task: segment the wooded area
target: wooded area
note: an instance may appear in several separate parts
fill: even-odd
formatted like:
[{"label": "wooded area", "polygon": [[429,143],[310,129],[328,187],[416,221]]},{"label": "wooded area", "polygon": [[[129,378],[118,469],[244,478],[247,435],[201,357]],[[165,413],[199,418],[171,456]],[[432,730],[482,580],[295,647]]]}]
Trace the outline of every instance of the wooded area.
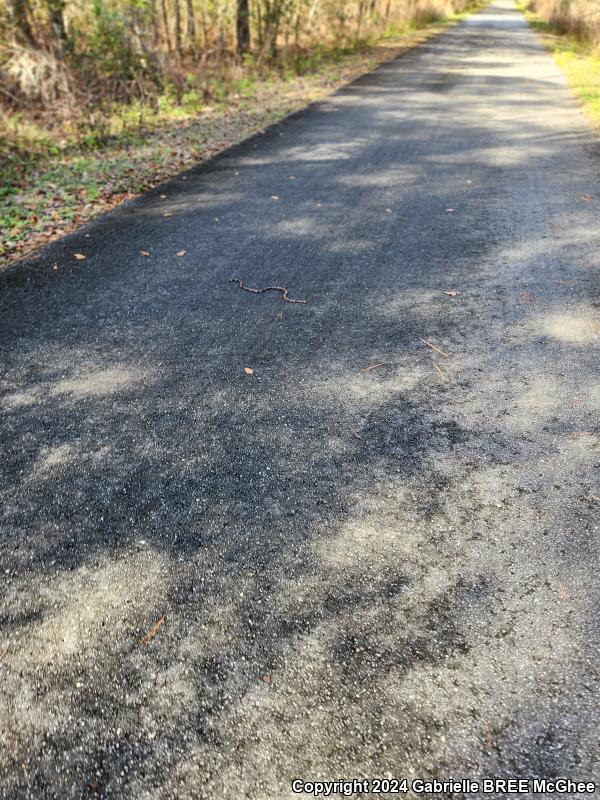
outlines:
[{"label": "wooded area", "polygon": [[197,92],[206,99],[219,89],[214,78],[224,79],[234,70],[237,76],[275,64],[301,73],[315,48],[351,46],[376,33],[422,24],[470,5],[468,0],[80,0],[6,0],[0,22],[0,91],[5,108],[10,111],[51,111],[53,119],[109,101],[128,102],[134,98],[146,100],[170,90],[178,99],[187,92]]},{"label": "wooded area", "polygon": [[[62,119],[114,102],[146,101],[168,93],[177,102],[193,93],[205,101],[223,90],[229,80],[275,67],[298,74],[311,68],[313,54],[327,48],[350,48],[371,37],[414,27],[466,9],[470,0],[0,0],[0,102],[5,113],[46,114],[44,125],[53,126]],[[526,4],[559,32],[600,43],[600,0],[531,0]]]}]

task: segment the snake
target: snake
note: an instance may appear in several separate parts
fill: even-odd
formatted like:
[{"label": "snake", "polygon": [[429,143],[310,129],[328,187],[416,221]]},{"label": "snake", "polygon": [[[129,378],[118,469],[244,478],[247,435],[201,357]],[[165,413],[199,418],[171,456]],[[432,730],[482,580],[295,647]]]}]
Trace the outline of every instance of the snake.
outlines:
[{"label": "snake", "polygon": [[262,288],[254,288],[246,286],[240,278],[231,278],[230,282],[238,283],[240,288],[251,293],[262,293],[270,291],[278,291],[282,293],[282,298],[285,302],[297,304],[307,304],[307,300],[292,299],[288,297],[288,289],[284,287],[274,286],[270,286]]}]

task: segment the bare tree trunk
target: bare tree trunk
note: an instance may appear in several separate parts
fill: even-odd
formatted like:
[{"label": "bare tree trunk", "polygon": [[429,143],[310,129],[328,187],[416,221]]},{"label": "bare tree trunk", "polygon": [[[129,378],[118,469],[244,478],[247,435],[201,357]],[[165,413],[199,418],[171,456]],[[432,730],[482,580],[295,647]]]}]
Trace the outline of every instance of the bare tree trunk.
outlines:
[{"label": "bare tree trunk", "polygon": [[290,44],[290,38],[292,34],[293,8],[291,3],[286,3],[283,12],[283,28],[284,50],[287,58]]},{"label": "bare tree trunk", "polygon": [[358,43],[360,36],[361,28],[363,20],[365,10],[366,0],[360,0],[359,5],[359,9],[357,21],[357,26],[356,31],[355,42]]},{"label": "bare tree trunk", "polygon": [[264,30],[263,21],[262,8],[260,0],[256,4],[256,19],[258,35],[258,43],[259,51],[263,52],[262,51],[264,44]]},{"label": "bare tree trunk", "polygon": [[236,32],[237,38],[237,50],[238,54],[242,55],[248,52],[250,48],[250,27],[249,0],[237,0]]},{"label": "bare tree trunk", "polygon": [[64,19],[64,14],[65,0],[47,0],[47,5],[50,24],[55,38],[58,43],[60,49],[62,50],[66,43],[67,39],[66,29]]},{"label": "bare tree trunk", "polygon": [[200,9],[200,17],[202,33],[202,46],[204,51],[208,51],[209,47],[209,34],[206,19],[205,13],[203,11],[203,7],[201,4]]},{"label": "bare tree trunk", "polygon": [[225,36],[223,24],[223,18],[220,10],[219,15],[219,33],[218,37],[217,58],[217,73],[221,78],[222,74],[222,64],[223,56],[225,49]]},{"label": "bare tree trunk", "polygon": [[277,42],[280,26],[282,9],[281,4],[281,0],[273,0],[273,2],[267,2],[265,10],[265,50],[270,58],[275,58],[277,51]]},{"label": "bare tree trunk", "polygon": [[35,47],[37,43],[27,15],[27,0],[12,0],[11,8],[12,14],[17,31],[17,35],[26,43]]},{"label": "bare tree trunk", "polygon": [[191,48],[195,50],[196,46],[196,23],[193,5],[193,0],[186,0],[186,4],[187,36],[188,42],[191,46]]},{"label": "bare tree trunk", "polygon": [[299,48],[300,42],[301,20],[301,15],[302,11],[301,4],[301,0],[297,0],[296,7],[296,13],[294,27],[294,46],[297,51]]},{"label": "bare tree trunk", "polygon": [[306,27],[309,35],[313,28],[313,21],[316,16],[317,10],[318,10],[319,0],[312,0],[308,13],[307,18],[307,23]]},{"label": "bare tree trunk", "polygon": [[159,38],[158,13],[156,0],[150,0],[150,8],[152,31],[152,44],[154,49],[158,48]]},{"label": "bare tree trunk", "polygon": [[165,40],[167,47],[169,54],[172,50],[171,42],[169,32],[168,17],[166,5],[166,0],[161,0],[161,4],[163,20],[164,27],[165,33]]},{"label": "bare tree trunk", "polygon": [[180,0],[174,0],[175,22],[175,44],[176,50],[179,55],[181,54],[181,21]]}]

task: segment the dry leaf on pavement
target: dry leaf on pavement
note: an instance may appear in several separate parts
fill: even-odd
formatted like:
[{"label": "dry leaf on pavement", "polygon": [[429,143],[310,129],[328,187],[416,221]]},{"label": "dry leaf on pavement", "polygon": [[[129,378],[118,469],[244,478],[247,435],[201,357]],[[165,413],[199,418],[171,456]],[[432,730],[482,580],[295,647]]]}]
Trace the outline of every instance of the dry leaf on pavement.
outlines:
[{"label": "dry leaf on pavement", "polygon": [[165,621],[165,616],[162,616],[149,630],[144,638],[140,642],[141,644],[146,645],[152,640],[162,625]]}]

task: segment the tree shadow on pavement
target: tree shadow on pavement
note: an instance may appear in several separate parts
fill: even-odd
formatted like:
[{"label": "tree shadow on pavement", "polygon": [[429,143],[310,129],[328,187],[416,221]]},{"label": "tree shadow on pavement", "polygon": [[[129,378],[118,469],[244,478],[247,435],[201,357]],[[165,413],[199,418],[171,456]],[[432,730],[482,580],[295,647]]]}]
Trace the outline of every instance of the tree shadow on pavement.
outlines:
[{"label": "tree shadow on pavement", "polygon": [[[535,87],[540,119],[529,122],[520,89],[498,80],[495,128],[487,98],[475,101],[470,80],[432,81],[419,93],[423,60],[436,43],[409,57],[111,214],[0,277],[3,327],[1,515],[3,660],[2,777],[7,797],[288,797],[291,778],[339,778],[395,772],[447,778],[459,766],[474,775],[592,774],[594,659],[599,649],[594,617],[596,429],[592,420],[600,388],[592,348],[598,309],[589,231],[594,208],[573,199],[591,186],[586,133],[550,119],[552,81]],[[308,306],[290,306],[275,296],[246,294],[228,280],[236,274],[254,286],[285,285]],[[443,51],[451,64],[457,58],[446,36]],[[579,669],[589,674],[585,686],[570,679]],[[455,112],[463,94],[471,117]],[[164,617],[148,645],[141,640]],[[566,171],[553,171],[560,152]]]}]

